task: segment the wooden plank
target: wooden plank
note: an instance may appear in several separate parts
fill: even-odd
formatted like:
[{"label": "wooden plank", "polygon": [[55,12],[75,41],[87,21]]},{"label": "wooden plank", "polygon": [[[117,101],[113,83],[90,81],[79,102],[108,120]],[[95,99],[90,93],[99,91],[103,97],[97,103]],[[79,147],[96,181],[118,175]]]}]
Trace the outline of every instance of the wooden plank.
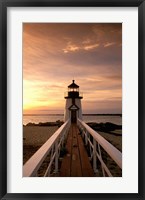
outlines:
[{"label": "wooden plank", "polygon": [[66,147],[68,151],[68,154],[63,158],[60,171],[60,176],[65,177],[90,177],[94,176],[93,170],[89,161],[89,159],[82,139],[79,133],[79,132],[78,128],[76,124],[72,124],[69,131]]},{"label": "wooden plank", "polygon": [[72,145],[72,155],[71,170],[71,177],[82,177],[81,161],[80,160],[79,149],[77,137],[77,129],[76,125],[72,125],[73,133],[73,137],[72,142],[73,140]]},{"label": "wooden plank", "polygon": [[93,177],[94,175],[94,173],[90,162],[88,156],[86,149],[85,149],[83,141],[80,135],[78,135],[78,140],[79,146],[80,156],[82,167],[81,165],[82,169],[82,176],[85,177]]},{"label": "wooden plank", "polygon": [[61,165],[60,172],[60,176],[63,177],[70,177],[71,167],[71,162],[72,146],[72,128],[71,126],[68,134],[68,136],[66,146],[67,151],[68,151],[67,153],[63,158]]}]

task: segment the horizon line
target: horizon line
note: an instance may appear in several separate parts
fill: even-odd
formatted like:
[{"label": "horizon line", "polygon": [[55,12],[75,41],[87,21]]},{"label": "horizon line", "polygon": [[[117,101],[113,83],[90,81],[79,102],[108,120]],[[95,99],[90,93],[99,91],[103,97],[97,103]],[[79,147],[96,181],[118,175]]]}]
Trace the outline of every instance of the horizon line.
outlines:
[{"label": "horizon line", "polygon": [[[32,113],[28,114],[23,114],[23,116],[33,116],[31,115],[36,116],[34,115],[39,116],[37,115],[41,116],[45,116],[49,115],[53,116],[57,115],[62,116],[65,114],[58,114],[60,113],[56,114],[49,113],[47,114],[37,114],[39,113],[35,114]],[[90,114],[85,113],[81,115],[122,115],[122,113],[88,113]]]}]

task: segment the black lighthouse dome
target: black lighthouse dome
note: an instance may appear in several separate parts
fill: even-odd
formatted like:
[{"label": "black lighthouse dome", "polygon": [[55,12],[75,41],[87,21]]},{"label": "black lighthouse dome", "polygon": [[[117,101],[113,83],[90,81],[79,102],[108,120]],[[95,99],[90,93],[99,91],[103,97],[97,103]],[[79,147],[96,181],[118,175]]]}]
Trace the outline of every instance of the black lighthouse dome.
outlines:
[{"label": "black lighthouse dome", "polygon": [[79,87],[75,82],[75,80],[72,80],[72,82],[68,87],[68,89],[67,96],[65,96],[66,100],[68,98],[77,98],[82,99],[81,95],[80,97],[79,94]]},{"label": "black lighthouse dome", "polygon": [[75,89],[80,87],[75,83],[75,80],[72,80],[72,82],[68,87],[68,88],[72,88]]}]

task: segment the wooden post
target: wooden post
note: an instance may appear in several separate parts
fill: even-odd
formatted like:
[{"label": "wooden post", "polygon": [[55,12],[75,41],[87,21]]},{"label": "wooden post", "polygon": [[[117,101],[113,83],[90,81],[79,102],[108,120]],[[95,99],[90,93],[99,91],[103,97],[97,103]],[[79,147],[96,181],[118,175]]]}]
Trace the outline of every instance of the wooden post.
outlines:
[{"label": "wooden post", "polygon": [[[100,146],[98,142],[98,146],[99,154],[102,160],[102,156]],[[102,174],[103,172],[103,177],[105,177],[105,171],[101,162]]]},{"label": "wooden post", "polygon": [[87,146],[88,142],[88,133],[86,129],[85,131],[85,143]]},{"label": "wooden post", "polygon": [[55,173],[58,173],[58,156],[59,158],[58,153],[58,139],[55,143],[55,154],[56,152],[55,159]]},{"label": "wooden post", "polygon": [[97,171],[97,162],[96,149],[96,141],[93,137],[93,169],[95,174]]}]

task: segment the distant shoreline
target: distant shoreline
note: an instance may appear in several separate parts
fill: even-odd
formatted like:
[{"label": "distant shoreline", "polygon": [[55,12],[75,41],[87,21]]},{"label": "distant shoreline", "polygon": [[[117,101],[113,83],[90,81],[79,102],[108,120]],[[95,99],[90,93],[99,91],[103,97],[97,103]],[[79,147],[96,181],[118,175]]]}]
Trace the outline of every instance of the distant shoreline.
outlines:
[{"label": "distant shoreline", "polygon": [[[96,131],[106,132],[107,133],[111,133],[111,132],[116,130],[117,129],[122,130],[122,125],[118,125],[113,123],[108,122],[104,123],[88,122],[87,124],[93,129]],[[27,127],[52,127],[57,126],[59,128],[64,122],[59,120],[55,122],[44,122],[34,123],[30,122],[27,124],[22,126]],[[114,132],[113,134],[115,134]],[[118,133],[117,135],[119,135]]]},{"label": "distant shoreline", "polygon": [[[23,116],[62,116],[65,114],[23,114]],[[118,116],[122,117],[122,114],[83,114],[83,116]]]}]

